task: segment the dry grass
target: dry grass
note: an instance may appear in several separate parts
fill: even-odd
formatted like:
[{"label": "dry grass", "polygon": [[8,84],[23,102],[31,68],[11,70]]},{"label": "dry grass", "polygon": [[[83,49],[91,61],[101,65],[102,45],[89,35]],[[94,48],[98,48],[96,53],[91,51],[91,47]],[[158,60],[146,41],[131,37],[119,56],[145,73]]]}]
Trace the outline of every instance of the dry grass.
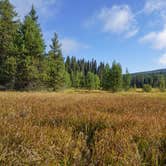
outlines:
[{"label": "dry grass", "polygon": [[137,166],[148,165],[161,166],[166,164],[166,94],[124,93],[117,94],[105,93],[56,93],[25,93],[5,92],[0,94],[0,165],[51,165],[74,165],[78,166],[91,165],[98,165]]}]

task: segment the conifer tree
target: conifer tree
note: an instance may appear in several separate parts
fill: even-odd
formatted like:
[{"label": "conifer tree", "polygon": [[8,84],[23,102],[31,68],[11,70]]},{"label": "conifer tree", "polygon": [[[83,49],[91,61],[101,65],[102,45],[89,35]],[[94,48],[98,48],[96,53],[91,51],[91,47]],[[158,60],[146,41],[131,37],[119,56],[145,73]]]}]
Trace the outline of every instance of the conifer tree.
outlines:
[{"label": "conifer tree", "polygon": [[111,87],[111,90],[114,92],[121,90],[122,86],[122,69],[120,64],[115,62],[116,61],[114,61],[111,68],[111,81],[110,79],[111,83],[110,81],[111,85],[110,83]]},{"label": "conifer tree", "polygon": [[110,83],[111,85],[111,77],[110,68],[109,64],[105,64],[107,65],[104,67],[103,75],[102,78],[103,76],[102,82],[102,86],[104,90],[109,90],[111,86]]},{"label": "conifer tree", "polygon": [[123,79],[123,87],[125,91],[129,90],[130,89],[131,77],[128,71],[128,69],[126,69],[126,74],[124,74]]},{"label": "conifer tree", "polygon": [[44,52],[45,46],[42,34],[40,27],[38,23],[38,17],[36,16],[36,12],[33,6],[30,12],[25,18],[23,25],[23,31],[25,43],[25,50],[27,55],[36,58],[38,58],[42,56]]},{"label": "conifer tree", "polygon": [[[20,41],[18,48],[20,47],[20,52],[18,53],[17,64],[17,74],[16,85],[17,89],[33,89],[37,87],[39,87],[40,83],[41,80],[40,80],[42,69],[41,69],[44,57],[43,54],[44,54],[44,50],[45,48],[41,30],[39,25],[37,21],[38,17],[36,16],[36,12],[33,6],[30,12],[25,18],[24,22],[20,26],[18,35],[19,37],[19,43]],[[19,70],[20,66],[22,66],[22,70]]]},{"label": "conifer tree", "polygon": [[99,89],[100,83],[99,77],[91,72],[88,72],[87,77],[87,81],[86,79],[87,83],[87,88],[91,90],[94,89]]},{"label": "conifer tree", "polygon": [[48,78],[47,82],[49,87],[56,91],[64,87],[65,85],[65,66],[64,61],[61,50],[61,45],[59,43],[58,37],[56,33],[55,33],[53,38],[52,40],[52,44],[50,46],[51,49],[49,53],[48,62],[48,67],[47,72]]},{"label": "conifer tree", "polygon": [[165,91],[165,79],[163,75],[160,76],[159,84],[159,88],[161,92]]},{"label": "conifer tree", "polygon": [[14,42],[17,29],[18,25],[18,21],[16,21],[16,17],[17,15],[15,11],[14,12],[14,8],[12,5],[9,1],[10,0],[1,0],[0,3],[0,84],[9,87],[7,88],[12,88],[15,80],[15,74],[16,70],[15,69],[16,62],[15,55],[16,55]]}]

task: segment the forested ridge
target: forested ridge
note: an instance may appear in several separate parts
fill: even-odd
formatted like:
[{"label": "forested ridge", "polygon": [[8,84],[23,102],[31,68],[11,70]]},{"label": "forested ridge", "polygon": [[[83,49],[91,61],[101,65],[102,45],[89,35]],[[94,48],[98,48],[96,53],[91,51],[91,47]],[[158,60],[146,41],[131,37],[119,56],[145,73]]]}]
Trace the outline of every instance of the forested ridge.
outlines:
[{"label": "forested ridge", "polygon": [[74,88],[97,89],[110,90],[114,92],[123,89],[128,91],[131,87],[136,88],[143,88],[144,84],[149,84],[153,87],[158,87],[165,90],[165,74],[141,74],[135,75],[129,74],[128,70],[123,74],[121,65],[114,60],[111,66],[102,62],[97,63],[95,59],[88,61],[84,59],[77,59],[73,56],[67,56],[65,59],[62,53],[61,46],[56,31],[52,38],[52,42],[50,46],[50,50],[46,53],[46,47],[36,11],[33,5],[30,11],[21,22],[18,18],[17,14],[13,6],[9,0],[0,0],[0,89],[3,90],[9,89],[10,90],[46,90],[55,91],[67,88]]}]

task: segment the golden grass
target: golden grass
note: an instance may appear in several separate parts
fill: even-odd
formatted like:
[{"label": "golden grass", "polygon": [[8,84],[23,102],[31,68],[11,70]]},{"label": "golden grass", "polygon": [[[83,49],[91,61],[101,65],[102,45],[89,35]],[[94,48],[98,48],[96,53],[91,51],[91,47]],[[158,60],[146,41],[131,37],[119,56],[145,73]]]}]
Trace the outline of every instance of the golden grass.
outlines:
[{"label": "golden grass", "polygon": [[152,93],[148,94],[144,93],[119,93],[115,94],[99,92],[87,93],[81,92],[71,93],[27,93],[5,92],[0,92],[0,165],[57,165],[100,165],[118,165],[131,166],[154,165],[154,166],[166,164],[166,93]]}]

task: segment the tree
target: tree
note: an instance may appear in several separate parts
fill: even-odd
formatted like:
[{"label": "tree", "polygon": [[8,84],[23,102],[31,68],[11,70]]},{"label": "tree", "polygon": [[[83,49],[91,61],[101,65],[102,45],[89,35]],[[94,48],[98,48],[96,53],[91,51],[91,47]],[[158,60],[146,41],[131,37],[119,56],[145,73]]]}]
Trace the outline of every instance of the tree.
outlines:
[{"label": "tree", "polygon": [[123,77],[123,86],[124,90],[127,90],[125,91],[129,90],[131,82],[131,77],[128,71],[128,69],[126,69],[126,73]]},{"label": "tree", "polygon": [[38,19],[37,15],[36,17],[36,12],[33,6],[32,7],[32,8],[29,14],[29,15],[26,16],[23,25],[23,32],[25,43],[25,50],[27,55],[35,58],[39,58],[42,57],[43,54],[45,49],[45,46],[41,29],[37,21]]},{"label": "tree", "polygon": [[159,83],[159,87],[160,91],[163,91],[161,92],[165,91],[165,78],[162,74],[160,77]]},{"label": "tree", "polygon": [[16,89],[20,90],[21,89],[34,89],[39,87],[40,86],[43,60],[44,58],[43,54],[45,49],[44,42],[42,38],[42,33],[39,25],[37,21],[38,17],[36,16],[36,12],[33,6],[30,12],[25,18],[23,24],[20,24],[19,28],[16,34],[16,41],[15,41],[17,48],[17,64],[16,71],[17,69],[16,77],[16,81],[15,85]]},{"label": "tree", "polygon": [[98,75],[101,82],[101,87],[103,84],[103,80],[104,74],[105,64],[101,62],[100,63],[97,70],[97,75]]},{"label": "tree", "polygon": [[95,74],[94,76],[95,88],[95,89],[99,89],[100,87],[100,80],[98,76],[98,75]]},{"label": "tree", "polygon": [[15,11],[14,12],[14,8],[12,5],[9,1],[10,0],[1,0],[0,3],[0,84],[2,84],[6,86],[11,85],[7,88],[11,88],[11,86],[13,86],[15,79],[15,55],[16,55],[15,51],[15,47],[14,43],[16,31],[18,26],[18,20],[17,22],[15,18],[17,15]]},{"label": "tree", "polygon": [[93,89],[99,89],[100,83],[99,77],[91,72],[88,72],[87,77],[87,81],[86,79],[87,83],[87,88],[92,90]]},{"label": "tree", "polygon": [[114,61],[111,68],[111,75],[110,73],[111,77],[111,83],[110,81],[111,89],[114,93],[115,92],[121,90],[122,84],[122,69],[120,64],[115,62],[116,61]]},{"label": "tree", "polygon": [[72,70],[71,76],[72,82],[72,86],[75,88],[82,88],[83,87],[84,79],[83,81],[84,77],[83,79],[83,73],[78,71],[73,72]]},{"label": "tree", "polygon": [[66,70],[65,72],[65,86],[66,88],[70,88],[71,86],[71,82],[70,75]]},{"label": "tree", "polygon": [[106,64],[105,68],[104,69],[103,75],[102,84],[103,89],[108,90],[110,89],[111,85],[110,86],[111,82],[111,72],[109,64]]},{"label": "tree", "polygon": [[65,66],[64,61],[61,50],[61,45],[59,43],[58,37],[56,33],[55,33],[53,38],[52,41],[52,45],[50,45],[51,50],[50,50],[49,54],[48,61],[47,76],[48,74],[47,82],[48,86],[54,90],[55,91],[56,91],[64,87],[65,85]]}]

